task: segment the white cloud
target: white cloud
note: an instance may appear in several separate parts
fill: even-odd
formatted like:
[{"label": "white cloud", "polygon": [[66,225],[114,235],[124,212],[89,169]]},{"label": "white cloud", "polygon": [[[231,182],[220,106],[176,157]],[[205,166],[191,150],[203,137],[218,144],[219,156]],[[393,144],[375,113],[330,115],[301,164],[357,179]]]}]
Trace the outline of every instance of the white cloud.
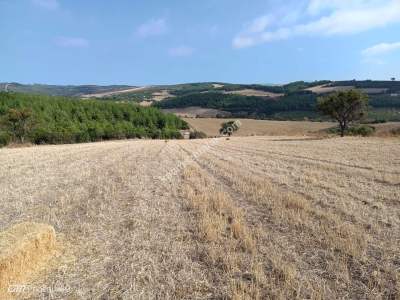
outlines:
[{"label": "white cloud", "polygon": [[272,18],[270,15],[266,15],[258,18],[257,18],[250,23],[248,31],[252,33],[258,33],[264,31],[268,25],[272,23]]},{"label": "white cloud", "polygon": [[58,7],[60,6],[58,1],[56,0],[32,0],[32,2],[36,5],[37,5],[46,9],[53,10],[60,8]]},{"label": "white cloud", "polygon": [[137,34],[141,37],[146,37],[165,34],[167,32],[168,28],[167,24],[165,19],[161,18],[157,19],[152,19],[147,22],[140,25],[137,29]]},{"label": "white cloud", "polygon": [[180,46],[178,47],[170,48],[168,52],[170,56],[178,57],[182,57],[191,56],[195,50],[194,48],[186,46]]},{"label": "white cloud", "polygon": [[[237,48],[241,48],[253,46],[258,44],[287,39],[291,37],[300,36],[324,36],[354,34],[385,26],[393,23],[400,22],[400,0],[334,0],[330,1],[322,0],[310,0],[306,8],[296,14],[292,10],[291,14],[298,16],[290,26],[282,24],[282,21],[271,21],[270,17],[266,16],[256,19],[251,23],[233,39],[233,46]],[[310,20],[307,22],[297,22],[297,20],[306,18]]]},{"label": "white cloud", "polygon": [[65,37],[64,36],[56,38],[55,42],[56,44],[57,45],[61,47],[80,48],[85,48],[89,47],[89,42],[87,39],[79,37]]},{"label": "white cloud", "polygon": [[397,43],[381,43],[368,48],[363,50],[362,53],[363,56],[370,57],[378,56],[390,53],[400,49],[400,42],[395,42]]}]

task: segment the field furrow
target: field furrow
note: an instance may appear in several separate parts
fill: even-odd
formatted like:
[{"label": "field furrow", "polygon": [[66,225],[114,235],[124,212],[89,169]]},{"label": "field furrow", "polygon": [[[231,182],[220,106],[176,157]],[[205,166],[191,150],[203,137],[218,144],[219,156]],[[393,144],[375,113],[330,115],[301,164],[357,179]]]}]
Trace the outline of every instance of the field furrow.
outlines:
[{"label": "field furrow", "polygon": [[330,299],[338,298],[393,299],[400,296],[400,198],[399,163],[400,145],[398,140],[370,138],[318,139],[274,137],[249,137],[245,138],[164,141],[159,140],[104,142],[91,144],[51,146],[0,150],[0,230],[18,223],[30,221],[49,224],[55,228],[62,250],[49,267],[32,279],[32,286],[67,287],[59,290],[34,289],[15,295],[14,299],[35,299],[42,297],[85,299]]}]

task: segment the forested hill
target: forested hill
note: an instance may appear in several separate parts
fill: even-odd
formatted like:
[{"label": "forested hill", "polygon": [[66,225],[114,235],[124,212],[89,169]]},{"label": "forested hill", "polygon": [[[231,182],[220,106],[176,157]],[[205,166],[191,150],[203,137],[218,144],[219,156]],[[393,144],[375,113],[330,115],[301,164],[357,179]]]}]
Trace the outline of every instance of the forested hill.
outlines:
[{"label": "forested hill", "polygon": [[135,104],[93,100],[80,100],[75,98],[55,97],[50,96],[0,92],[0,144],[5,144],[11,138],[28,141],[38,144],[76,143],[114,139],[135,138],[180,138],[179,130],[189,127],[186,122],[171,114],[165,114],[156,108],[146,107],[141,107]]},{"label": "forested hill", "polygon": [[326,81],[310,82],[296,82],[280,86],[242,85],[222,85],[212,91],[192,92],[187,91],[175,93],[174,96],[153,104],[158,107],[165,109],[174,109],[174,111],[185,108],[197,107],[218,110],[221,116],[231,115],[237,117],[257,118],[264,119],[297,120],[305,119],[320,120],[324,118],[315,110],[318,97],[337,91],[353,89],[359,89],[364,93],[368,94],[370,107],[368,120],[372,122],[400,121],[400,81],[351,81],[338,81],[334,82]]},{"label": "forested hill", "polygon": [[235,84],[219,82],[205,82],[168,85],[156,85],[140,87],[128,86],[97,86],[93,85],[75,86],[25,85],[15,83],[9,84],[0,84],[0,90],[27,92],[38,94],[69,95],[77,97],[94,98],[124,103],[129,102],[135,102],[145,106],[153,105],[162,109],[171,109],[175,113],[183,115],[188,111],[193,115],[203,117],[202,113],[198,114],[199,108],[207,111],[205,116],[212,110],[211,116],[226,116],[267,119],[290,120],[302,120],[306,118],[312,120],[321,120],[322,116],[316,111],[315,106],[318,97],[336,91],[354,89],[358,89],[369,95],[371,108],[369,114],[370,122],[393,121],[400,121],[400,81],[376,81],[372,80],[358,81],[354,80],[340,81],[321,80],[312,82],[299,81],[281,85],[247,84]]},{"label": "forested hill", "polygon": [[93,85],[57,85],[35,84],[6,83],[0,83],[0,91],[4,91],[24,93],[35,94],[42,94],[56,96],[72,96],[76,97],[90,94],[94,94],[112,92],[134,88],[134,86],[122,85],[111,85],[107,86]]}]

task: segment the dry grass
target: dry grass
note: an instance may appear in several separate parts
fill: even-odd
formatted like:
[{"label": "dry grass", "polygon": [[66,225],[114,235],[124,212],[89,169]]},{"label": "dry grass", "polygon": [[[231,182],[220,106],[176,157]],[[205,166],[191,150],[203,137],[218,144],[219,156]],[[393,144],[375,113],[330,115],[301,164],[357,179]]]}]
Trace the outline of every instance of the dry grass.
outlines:
[{"label": "dry grass", "polygon": [[259,90],[249,89],[242,89],[244,90],[231,91],[223,92],[226,94],[236,94],[246,96],[254,96],[263,97],[278,98],[284,95],[284,94],[269,92]]},{"label": "dry grass", "polygon": [[378,136],[382,136],[382,137],[386,136],[390,137],[395,135],[393,131],[397,130],[397,132],[400,132],[400,123],[398,122],[387,122],[389,123],[375,124],[371,125],[376,128],[376,131],[374,135]]},{"label": "dry grass", "polygon": [[218,279],[214,293],[214,297],[238,299],[260,299],[263,271],[254,267],[258,264],[258,256],[254,234],[244,220],[242,210],[237,207],[227,193],[220,190],[206,173],[197,167],[190,167],[185,170],[183,175],[185,182],[183,190],[183,196],[187,201],[188,209],[193,210],[198,229],[195,233],[195,238],[202,242],[198,255],[200,260],[209,270],[210,281]]},{"label": "dry grass", "polygon": [[135,88],[131,88],[122,90],[118,90],[109,92],[98,93],[82,95],[81,98],[95,98],[108,97],[114,95],[128,93],[137,92],[142,91],[148,89],[148,87],[137,87]]},{"label": "dry grass", "polygon": [[[340,91],[347,91],[356,88],[353,86],[331,86],[329,84],[325,85],[321,85],[305,89],[311,91],[314,93],[319,94],[323,94],[335,92]],[[389,90],[386,88],[362,88],[364,89],[360,89],[363,93],[372,94],[378,94],[385,93]]]},{"label": "dry grass", "polygon": [[172,109],[163,109],[164,112],[168,113],[172,113],[178,116],[186,118],[194,118],[198,117],[205,118],[214,118],[218,115],[232,115],[228,112],[222,111],[217,109],[205,108],[193,106],[193,107],[178,108]]},{"label": "dry grass", "polygon": [[[50,224],[62,235],[76,259],[64,261],[46,275],[33,279],[30,283],[37,286],[68,286],[67,290],[58,291],[51,296],[63,299],[198,299],[219,298],[242,299],[398,299],[400,295],[399,261],[400,235],[400,141],[395,138],[351,138],[315,139],[284,137],[235,137],[228,139],[181,141],[125,141],[89,144],[36,147],[0,150],[2,169],[0,173],[1,231],[18,222],[33,222]],[[49,292],[40,290],[24,298],[51,297]],[[305,129],[292,128],[294,133]]]},{"label": "dry grass", "polygon": [[[235,136],[250,136],[255,135],[260,136],[264,135],[275,136],[300,136],[305,135],[316,134],[320,131],[335,126],[335,123],[325,122],[317,122],[295,121],[271,121],[263,120],[239,119],[243,126],[235,134]],[[209,136],[218,136],[221,125],[226,120],[222,119],[206,118],[187,118],[185,119],[194,129],[205,132]]]},{"label": "dry grass", "polygon": [[338,91],[345,91],[349,90],[354,89],[354,86],[329,86],[329,84],[327,85],[322,85],[309,88],[305,89],[311,91],[314,93],[321,94],[330,93]]},{"label": "dry grass", "polygon": [[152,93],[152,100],[157,101],[161,101],[165,99],[170,97],[174,97],[174,95],[170,94],[168,90],[160,90],[162,91]]},{"label": "dry grass", "polygon": [[9,287],[13,285],[22,283],[36,275],[56,252],[56,238],[54,228],[44,224],[31,223],[27,222],[18,224],[0,233],[0,295],[1,299],[13,297],[9,292]]}]

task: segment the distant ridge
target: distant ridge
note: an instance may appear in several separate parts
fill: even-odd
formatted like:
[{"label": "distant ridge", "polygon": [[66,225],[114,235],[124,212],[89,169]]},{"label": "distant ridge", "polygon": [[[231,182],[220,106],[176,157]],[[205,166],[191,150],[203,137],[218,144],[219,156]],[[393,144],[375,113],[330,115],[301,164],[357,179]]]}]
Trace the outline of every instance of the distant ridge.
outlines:
[{"label": "distant ridge", "polygon": [[35,84],[22,84],[14,82],[5,82],[0,84],[0,91],[18,92],[22,93],[43,94],[54,96],[66,96],[79,97],[83,95],[90,94],[103,93],[129,89],[136,88],[136,86],[120,85],[101,86],[99,85],[57,85]]}]

